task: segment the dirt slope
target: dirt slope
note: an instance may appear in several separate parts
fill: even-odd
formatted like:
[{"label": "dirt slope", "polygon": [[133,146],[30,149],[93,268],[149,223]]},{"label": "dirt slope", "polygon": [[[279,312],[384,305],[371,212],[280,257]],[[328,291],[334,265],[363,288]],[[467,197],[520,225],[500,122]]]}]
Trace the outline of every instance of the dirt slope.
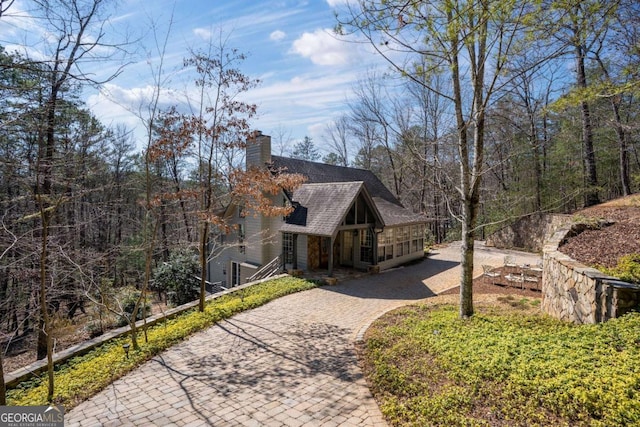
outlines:
[{"label": "dirt slope", "polygon": [[591,266],[599,265],[607,267],[614,267],[621,256],[633,253],[640,253],[640,193],[626,197],[618,199],[585,209],[575,213],[575,216],[608,221],[612,223],[597,230],[586,230],[580,234],[571,238],[558,249],[563,253],[584,264]]}]

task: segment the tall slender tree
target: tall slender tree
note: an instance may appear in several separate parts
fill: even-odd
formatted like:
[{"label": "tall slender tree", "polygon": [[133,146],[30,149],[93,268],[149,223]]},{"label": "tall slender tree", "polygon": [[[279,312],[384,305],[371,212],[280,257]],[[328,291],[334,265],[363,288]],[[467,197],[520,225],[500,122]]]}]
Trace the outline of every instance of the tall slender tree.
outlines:
[{"label": "tall slender tree", "polygon": [[274,194],[275,188],[293,188],[296,181],[286,174],[273,176],[265,171],[253,170],[241,171],[241,165],[233,155],[243,148],[251,135],[249,121],[256,115],[256,105],[238,99],[258,82],[243,73],[239,67],[245,59],[245,55],[236,49],[227,46],[227,40],[221,33],[218,42],[211,39],[205,51],[192,51],[190,56],[184,60],[185,68],[195,70],[195,85],[199,89],[196,97],[191,103],[194,113],[187,115],[175,114],[177,126],[174,130],[162,129],[159,146],[165,147],[172,145],[183,150],[193,148],[198,166],[197,175],[197,187],[193,194],[197,201],[198,235],[198,249],[201,273],[200,281],[199,310],[204,312],[208,263],[213,255],[211,249],[212,229],[226,231],[229,227],[220,211],[231,203],[245,203],[259,214],[276,215],[286,214],[290,209],[276,205],[263,193]]},{"label": "tall slender tree", "polygon": [[541,31],[557,40],[569,55],[573,56],[577,90],[582,94],[578,102],[581,118],[584,173],[584,206],[591,206],[599,203],[596,153],[594,146],[594,137],[592,113],[588,97],[584,96],[592,83],[588,81],[587,70],[587,61],[589,57],[606,36],[609,25],[615,15],[619,0],[604,2],[593,0],[584,1],[570,0],[546,1],[541,4],[545,17],[541,21]]},{"label": "tall slender tree", "polygon": [[108,21],[105,14],[111,5],[105,0],[33,0],[37,7],[37,13],[41,14],[43,26],[47,29],[46,46],[43,53],[50,55],[44,62],[44,70],[48,84],[44,93],[43,129],[38,138],[38,150],[36,170],[36,177],[33,194],[41,222],[39,266],[40,275],[39,302],[41,314],[41,324],[38,345],[38,358],[47,357],[48,367],[48,400],[52,401],[54,393],[52,319],[48,307],[47,291],[50,279],[49,260],[50,231],[55,219],[55,213],[65,201],[64,195],[58,193],[59,185],[56,181],[56,169],[65,166],[58,161],[56,154],[59,142],[56,133],[61,94],[69,85],[96,84],[110,80],[118,74],[121,69],[99,81],[95,80],[84,68],[84,63],[104,59],[105,51],[107,57],[113,58],[120,48],[115,44],[107,43],[104,27]]},{"label": "tall slender tree", "polygon": [[429,85],[429,80],[417,77],[424,74],[437,73],[448,77],[452,92],[439,92],[451,102],[456,121],[456,132],[460,177],[457,189],[460,194],[462,234],[461,256],[462,260],[460,296],[460,316],[466,318],[474,314],[472,290],[474,242],[480,199],[480,186],[483,176],[486,110],[499,87],[501,75],[516,46],[515,41],[522,30],[527,12],[527,2],[482,0],[476,1],[437,1],[421,2],[361,0],[349,6],[346,16],[338,15],[338,32],[354,31],[364,37],[397,71],[432,90],[439,90]]}]

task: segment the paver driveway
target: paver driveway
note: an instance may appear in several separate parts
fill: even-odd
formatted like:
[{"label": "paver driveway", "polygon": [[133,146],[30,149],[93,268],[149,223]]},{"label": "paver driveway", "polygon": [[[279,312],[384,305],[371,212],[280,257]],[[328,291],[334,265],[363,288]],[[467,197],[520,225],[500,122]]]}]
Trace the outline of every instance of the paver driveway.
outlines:
[{"label": "paver driveway", "polygon": [[[235,316],[193,336],[152,359],[138,369],[113,383],[109,388],[71,410],[65,417],[66,426],[126,425],[235,426],[382,426],[386,425],[358,367],[354,349],[354,342],[359,331],[382,313],[396,307],[430,297],[447,286],[455,286],[458,275],[457,250],[443,250],[438,254],[416,265],[287,296],[250,311]],[[493,261],[501,260],[502,253],[498,253]]]}]

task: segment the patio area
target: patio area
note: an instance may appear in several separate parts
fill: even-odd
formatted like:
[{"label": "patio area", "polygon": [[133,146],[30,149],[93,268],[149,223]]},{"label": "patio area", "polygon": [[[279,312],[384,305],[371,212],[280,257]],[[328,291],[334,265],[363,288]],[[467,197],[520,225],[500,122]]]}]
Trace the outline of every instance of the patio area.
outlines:
[{"label": "patio area", "polygon": [[482,278],[484,283],[494,285],[512,287],[520,289],[526,289],[541,292],[542,274],[542,262],[540,261],[535,264],[525,263],[520,263],[512,256],[505,256],[503,265],[499,267],[488,265],[482,265],[483,273]]}]

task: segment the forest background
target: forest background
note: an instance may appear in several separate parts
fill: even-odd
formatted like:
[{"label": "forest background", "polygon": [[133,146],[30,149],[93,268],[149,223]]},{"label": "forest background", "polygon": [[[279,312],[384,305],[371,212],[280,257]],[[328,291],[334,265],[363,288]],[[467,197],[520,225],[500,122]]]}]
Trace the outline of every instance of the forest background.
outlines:
[{"label": "forest background", "polygon": [[[154,270],[187,251],[197,258],[200,270],[225,247],[221,236],[232,231],[220,213],[232,202],[272,215],[282,215],[282,207],[269,205],[263,195],[301,183],[297,177],[275,176],[244,170],[244,148],[253,131],[252,121],[257,111],[256,103],[241,96],[260,83],[241,71],[245,55],[221,37],[185,52],[183,73],[192,77],[190,108],[160,104],[160,92],[171,90],[163,60],[170,34],[157,32],[148,71],[154,83],[149,100],[132,111],[145,131],[141,141],[125,126],[104,124],[92,114],[80,95],[85,87],[99,87],[126,70],[128,57],[137,47],[134,39],[113,40],[105,25],[114,3],[103,0],[35,0],[30,3],[49,33],[48,50],[36,59],[0,48],[0,340],[4,354],[11,338],[31,337],[41,359],[50,356],[54,348],[53,331],[63,318],[72,319],[90,303],[100,309],[93,315],[128,314],[131,322],[145,306],[144,295],[152,289]],[[507,27],[513,48],[489,87],[462,86],[458,99],[450,78],[433,66],[432,59],[415,45],[401,45],[398,38],[370,35],[369,43],[387,48],[391,68],[364,74],[353,90],[346,113],[333,118],[323,141],[292,141],[282,129],[272,136],[280,154],[372,170],[406,207],[429,216],[428,241],[435,243],[460,239],[464,214],[460,186],[466,173],[459,143],[460,126],[456,121],[456,104],[471,104],[475,90],[491,92],[491,102],[483,107],[484,145],[479,153],[469,141],[469,157],[480,161],[476,218],[471,231],[478,240],[517,218],[539,212],[569,212],[637,191],[640,186],[639,74],[640,70],[640,6],[634,1],[495,2],[521,12],[517,20],[510,14]],[[397,23],[395,32],[409,31],[424,36],[429,29],[410,26],[417,13],[410,14],[403,2],[381,2],[390,6],[383,11]],[[108,64],[113,73],[99,80],[86,70],[87,64]],[[447,27],[459,33],[464,43],[478,35],[474,27]],[[133,306],[127,309],[123,289],[136,291]],[[13,1],[0,0],[0,21],[11,8]],[[474,23],[474,8],[492,3],[479,1],[464,9]],[[472,134],[478,125],[470,114],[463,132]],[[361,1],[360,8],[373,8],[378,2]],[[422,2],[447,9],[449,2]],[[462,75],[473,73],[464,65],[459,65]],[[495,44],[484,47],[490,56]]]}]

